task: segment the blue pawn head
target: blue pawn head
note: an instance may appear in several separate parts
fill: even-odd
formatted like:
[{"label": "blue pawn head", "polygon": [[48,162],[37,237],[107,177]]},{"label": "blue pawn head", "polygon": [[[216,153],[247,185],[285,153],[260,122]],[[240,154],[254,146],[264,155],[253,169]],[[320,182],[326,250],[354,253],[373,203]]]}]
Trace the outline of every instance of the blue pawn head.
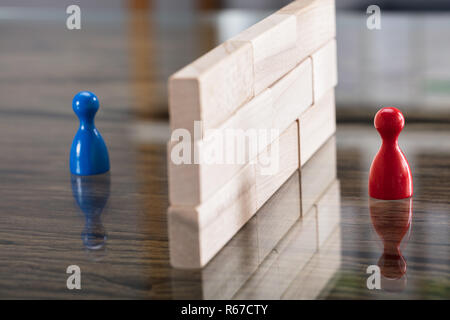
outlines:
[{"label": "blue pawn head", "polygon": [[73,100],[72,105],[73,110],[80,120],[80,121],[88,123],[94,121],[95,114],[96,114],[99,108],[99,104],[98,99],[94,93],[86,91],[81,91],[75,95]]},{"label": "blue pawn head", "polygon": [[99,108],[98,98],[92,93],[87,91],[82,91],[75,95],[72,105],[74,111],[80,121],[80,126],[74,138],[70,153],[70,169],[72,174],[86,176],[100,174],[109,171],[110,167],[108,151],[105,143],[102,137],[96,128],[94,122],[95,115]]}]

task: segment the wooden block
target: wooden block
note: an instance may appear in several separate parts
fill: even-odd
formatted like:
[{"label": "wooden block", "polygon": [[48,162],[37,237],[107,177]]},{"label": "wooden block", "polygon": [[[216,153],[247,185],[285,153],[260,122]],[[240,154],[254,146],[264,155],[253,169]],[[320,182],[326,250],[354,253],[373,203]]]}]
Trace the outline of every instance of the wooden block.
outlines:
[{"label": "wooden block", "polygon": [[233,298],[236,299],[280,299],[283,294],[296,276],[308,262],[317,250],[316,217],[315,207],[312,207],[308,213],[302,218],[296,222],[284,237],[280,241],[274,250],[268,256],[252,276]]},{"label": "wooden block", "polygon": [[301,197],[302,213],[308,212],[336,178],[336,143],[334,135],[317,151],[314,155],[301,169]]},{"label": "wooden block", "polygon": [[[184,299],[183,292],[189,286],[189,292],[200,292],[198,297],[202,299],[231,299],[257,269],[277,244],[300,217],[300,185],[299,174],[297,170],[279,190],[243,227],[207,265],[196,274],[192,275],[192,270],[187,271],[173,268],[174,279],[171,284],[174,288],[175,298]],[[179,279],[193,278],[198,279],[198,284],[186,284],[186,281],[180,283]]]},{"label": "wooden block", "polygon": [[335,20],[335,9],[334,0],[308,0],[306,1],[295,1],[236,36],[231,41],[251,43],[253,49],[254,65],[254,89],[256,95],[270,86],[328,41],[334,38],[336,33]]},{"label": "wooden block", "polygon": [[[256,96],[250,101],[237,110],[235,113],[216,129],[221,132],[228,130],[239,130],[243,131],[252,130],[264,130],[277,129],[281,135],[302,113],[312,105],[313,96],[312,91],[312,60],[308,58],[303,62],[295,67],[287,74],[273,85]],[[204,133],[205,139],[198,144],[209,144],[214,145],[218,143],[217,139],[208,139],[212,136],[206,130]],[[266,141],[266,144],[259,144],[258,154],[260,152],[278,136],[274,136],[271,140]],[[249,154],[251,160],[256,154]]]},{"label": "wooden block", "polygon": [[193,136],[193,125],[194,121],[202,120],[202,125],[204,130],[215,128],[227,119],[240,107],[254,96],[253,87],[253,55],[251,43],[242,42],[232,42],[228,41],[220,45],[170,77],[169,82],[169,106],[171,129],[183,128],[188,129]]},{"label": "wooden block", "polygon": [[241,41],[251,43],[253,49],[254,65],[254,90],[256,95],[261,92],[279,79],[301,61],[298,54],[298,49],[296,45],[297,35],[297,30],[296,19],[293,15],[277,14],[273,14],[244,31],[230,41]]},{"label": "wooden block", "polygon": [[219,127],[217,129],[222,131],[229,130],[244,130],[253,129],[257,130],[262,129],[269,129],[273,126],[274,106],[274,101],[272,92],[267,89],[256,96],[239,109]]},{"label": "wooden block", "polygon": [[253,164],[249,164],[212,197],[206,202],[195,208],[171,206],[168,210],[170,254],[172,266],[179,268],[199,268],[204,266],[236,233],[256,212],[255,168]]},{"label": "wooden block", "polygon": [[201,269],[181,269],[171,268],[171,280],[172,298],[180,300],[195,298],[207,300],[230,299],[259,266],[257,221],[255,216],[247,222],[244,226],[227,244],[208,264],[207,266]]},{"label": "wooden block", "polygon": [[280,137],[277,142],[269,146],[266,150],[259,154],[256,169],[256,181],[257,203],[257,208],[260,208],[299,167],[299,161],[298,138],[298,124],[296,120]]},{"label": "wooden block", "polygon": [[335,180],[329,187],[325,192],[323,196],[317,201],[316,205],[317,209],[318,225],[318,244],[320,249],[322,245],[326,242],[332,232],[337,228],[339,224],[341,219],[340,202],[340,184],[338,180]]},{"label": "wooden block", "polygon": [[[171,259],[173,266],[181,268],[198,268],[204,266],[238,231],[289,177],[298,167],[298,125],[295,121],[263,154],[259,155],[257,163],[249,163],[241,170],[220,189],[205,202],[196,207],[171,205],[168,212]],[[273,155],[278,162],[275,171],[265,171],[266,167],[262,165],[274,160],[268,157]]]},{"label": "wooden block", "polygon": [[[203,164],[199,165],[183,164],[179,165],[172,162],[172,148],[178,144],[177,141],[169,144],[168,152],[169,182],[169,198],[172,205],[194,206],[204,202],[224,184],[228,181],[251,160],[264,150],[301,115],[304,110],[311,106],[312,100],[312,69],[311,60],[307,59],[295,68],[272,87],[264,91],[247,103],[225,122],[217,128],[218,135],[208,134],[205,139],[193,142],[199,154],[206,154],[218,147],[222,148],[224,159],[230,156],[231,149],[226,147],[223,142],[223,137],[229,137],[225,132],[235,133],[244,132],[251,136],[253,131],[256,135],[262,131],[267,133],[267,139],[259,140],[255,148],[247,148],[244,160],[238,162],[236,157],[231,156],[235,164],[226,164],[226,160],[221,164]],[[231,139],[238,145],[238,139]]]},{"label": "wooden block", "polygon": [[[175,149],[177,145],[181,147],[180,143],[186,143],[190,145],[184,148],[191,150],[191,141],[186,142],[169,142],[167,145],[168,176],[169,194],[169,203],[172,205],[194,205],[200,202],[200,198],[201,193],[200,188],[200,171],[201,167],[197,164],[192,163],[188,164],[178,164],[174,163],[173,158],[174,157],[173,153],[182,153],[185,151],[177,151],[180,149]],[[193,154],[189,157],[193,162]]]},{"label": "wooden block", "polygon": [[335,38],[336,34],[335,7],[335,0],[297,0],[284,7],[277,12],[279,14],[286,14],[295,16],[297,21],[297,46],[299,51],[298,54],[299,61],[310,55],[331,39]]},{"label": "wooden block", "polygon": [[302,167],[320,147],[326,142],[329,137],[333,135],[336,130],[334,89],[327,92],[320,100],[301,115],[299,119],[300,163]]},{"label": "wooden block", "polygon": [[238,290],[258,267],[260,263],[258,252],[258,239],[257,222],[256,215],[245,224],[245,225],[210,262],[201,272],[202,299],[231,299]]},{"label": "wooden block", "polygon": [[[218,127],[254,96],[262,92],[284,76],[298,64],[312,54],[315,61],[317,72],[322,73],[332,65],[331,61],[333,48],[316,50],[335,37],[335,23],[334,0],[303,0],[294,2],[233,38],[220,45],[170,77],[169,84],[169,107],[172,130],[183,127],[193,134],[193,122],[201,120],[204,130]],[[320,89],[326,86],[320,81],[316,81],[315,89],[319,90],[315,96],[319,96]],[[191,137],[202,139],[203,133],[197,137]],[[330,69],[326,74],[329,78]]]},{"label": "wooden block", "polygon": [[[200,149],[213,148],[222,142],[219,140],[225,135],[232,134],[246,133],[247,137],[251,137],[261,131],[269,132],[275,128],[274,118],[276,111],[272,91],[268,88],[243,106],[232,116],[215,130],[215,132],[221,134],[213,136],[214,130],[210,134],[207,130],[205,133],[206,138],[202,141],[196,142]],[[263,143],[259,140],[257,148],[251,148],[245,155],[247,162],[254,158],[280,135],[288,126],[284,128],[280,128],[278,135],[272,135]],[[230,152],[229,148],[225,148],[227,153]],[[222,174],[224,168],[219,168]],[[291,124],[296,118],[292,118]]]},{"label": "wooden block", "polygon": [[[247,154],[243,162],[232,164],[221,163],[181,164],[176,164],[170,159],[171,153],[177,151],[173,148],[178,143],[169,143],[168,157],[169,197],[169,204],[176,206],[189,206],[193,207],[203,203],[213,196],[213,194],[219,190],[232,178],[250,162]],[[200,142],[196,146],[198,153],[204,156],[208,153],[213,152],[206,149],[211,145],[206,145]]]},{"label": "wooden block", "polygon": [[312,77],[312,63],[310,58],[308,58],[292,70],[286,75],[272,86],[271,90],[273,94],[274,108],[275,107],[273,124],[275,128],[283,131],[308,108],[312,105],[313,100]]},{"label": "wooden block", "polygon": [[321,99],[325,93],[329,91],[329,89],[335,87],[338,81],[337,72],[337,56],[336,41],[332,40],[325,45],[317,51],[312,55],[313,71],[314,84],[313,87],[314,97],[314,101],[317,101]]},{"label": "wooden block", "polygon": [[[312,64],[311,59],[307,59],[296,67],[271,87],[265,90],[243,106],[232,116],[225,122],[216,129],[221,132],[229,130],[239,130],[247,132],[249,130],[263,130],[270,131],[272,128],[278,130],[279,135],[271,135],[270,139],[258,144],[257,152],[248,154],[248,159],[251,159],[261,152],[292,124],[302,113],[312,105]],[[198,144],[211,145],[217,145],[220,141],[206,138],[207,141],[198,142]]]}]

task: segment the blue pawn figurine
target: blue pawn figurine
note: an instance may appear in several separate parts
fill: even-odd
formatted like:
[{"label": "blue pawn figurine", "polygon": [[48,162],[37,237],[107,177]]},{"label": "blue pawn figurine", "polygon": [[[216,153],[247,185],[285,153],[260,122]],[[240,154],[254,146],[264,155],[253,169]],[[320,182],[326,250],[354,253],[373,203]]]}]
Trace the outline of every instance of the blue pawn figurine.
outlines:
[{"label": "blue pawn figurine", "polygon": [[101,174],[109,171],[110,167],[108,152],[106,145],[102,137],[96,128],[94,122],[95,115],[99,108],[99,103],[97,98],[93,93],[86,91],[82,91],[75,95],[72,104],[73,109],[80,121],[80,126],[75,136],[71,147],[70,158],[70,169],[72,174],[85,176],[92,175]]}]

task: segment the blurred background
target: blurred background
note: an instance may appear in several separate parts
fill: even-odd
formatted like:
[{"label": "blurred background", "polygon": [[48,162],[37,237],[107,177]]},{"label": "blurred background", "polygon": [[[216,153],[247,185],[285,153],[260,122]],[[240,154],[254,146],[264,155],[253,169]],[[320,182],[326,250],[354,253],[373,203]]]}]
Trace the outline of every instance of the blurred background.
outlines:
[{"label": "blurred background", "polygon": [[[0,107],[26,111],[45,108],[49,98],[66,105],[77,88],[87,88],[97,93],[105,104],[119,112],[130,111],[139,117],[164,119],[168,118],[166,82],[171,74],[220,43],[238,33],[289,2],[289,0],[91,0],[78,1],[38,0],[32,2],[24,0],[1,0],[0,5],[0,38],[3,46],[0,52],[1,80],[0,93],[2,97],[14,93],[15,100],[0,103]],[[374,1],[356,0],[337,0],[337,31],[339,67],[339,84],[336,92],[338,121],[369,121],[380,106],[395,106],[401,109],[410,121],[432,121],[445,122],[450,120],[450,59],[448,54],[450,45],[450,2],[445,0],[393,0],[377,2],[381,9],[381,30],[368,30],[366,9]],[[82,12],[82,30],[70,31],[65,28],[66,7],[78,3]],[[47,81],[55,83],[51,93],[43,83]]]}]

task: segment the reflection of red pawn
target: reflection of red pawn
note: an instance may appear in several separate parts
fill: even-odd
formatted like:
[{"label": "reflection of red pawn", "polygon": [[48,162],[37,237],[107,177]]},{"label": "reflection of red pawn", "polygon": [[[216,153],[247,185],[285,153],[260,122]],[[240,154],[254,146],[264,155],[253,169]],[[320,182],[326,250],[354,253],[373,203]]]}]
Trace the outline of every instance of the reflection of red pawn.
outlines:
[{"label": "reflection of red pawn", "polygon": [[413,193],[413,185],[410,167],[403,153],[398,145],[398,137],[404,126],[405,121],[402,112],[395,108],[390,107],[388,108],[383,108],[377,112],[374,120],[374,124],[382,139],[382,145],[371,165],[369,177],[369,195],[374,198],[385,200],[396,200],[411,197]]},{"label": "reflection of red pawn", "polygon": [[412,219],[412,199],[408,199],[390,202],[370,199],[369,202],[371,220],[375,230],[383,242],[384,249],[383,253],[378,262],[382,275],[388,279],[401,279],[406,272],[407,264],[400,250],[400,245],[405,235],[410,228]]}]

